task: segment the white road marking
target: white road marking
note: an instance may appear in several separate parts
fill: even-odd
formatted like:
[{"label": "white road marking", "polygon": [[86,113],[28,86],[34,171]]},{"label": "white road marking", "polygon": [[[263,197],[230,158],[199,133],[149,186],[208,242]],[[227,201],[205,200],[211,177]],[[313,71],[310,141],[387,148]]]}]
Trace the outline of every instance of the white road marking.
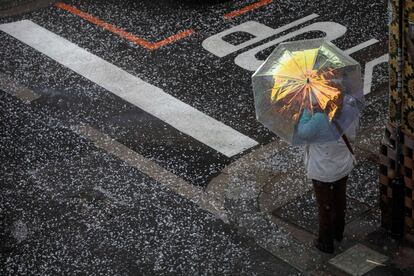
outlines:
[{"label": "white road marking", "polygon": [[363,49],[364,48],[374,44],[378,42],[378,40],[376,39],[371,39],[367,41],[366,41],[348,49],[343,51],[350,56],[351,54]]},{"label": "white road marking", "polygon": [[[276,29],[267,26],[255,21],[249,21],[230,28],[207,38],[202,42],[202,46],[211,53],[219,57],[223,57],[257,43],[310,20],[318,17],[320,15],[314,14],[307,16]],[[280,37],[251,49],[236,56],[235,63],[242,68],[253,72],[265,62],[256,58],[257,53],[269,47],[274,46],[284,41],[304,33],[312,31],[320,31],[326,34],[326,39],[331,40],[337,39],[345,34],[348,29],[344,26],[335,22],[317,22],[312,24],[290,32]],[[367,69],[365,70],[364,89],[365,94],[369,94],[372,84],[372,75],[373,67],[379,63],[385,62],[383,56],[367,63]],[[251,39],[240,44],[234,45],[223,40],[223,37],[238,32],[250,33],[253,37]],[[373,38],[343,51],[349,55],[368,47],[378,42],[378,39]]]},{"label": "white road marking", "polygon": [[373,70],[376,65],[383,63],[388,62],[389,58],[389,54],[385,54],[377,58],[366,63],[365,67],[364,80],[364,88],[363,86],[364,95],[366,95],[370,93],[371,92],[372,80]]},{"label": "white road marking", "polygon": [[161,89],[148,83],[116,66],[92,54],[69,41],[28,20],[19,21],[0,25],[1,30],[21,41],[79,74],[163,121],[175,128],[214,149],[228,157],[233,156],[258,144],[256,141],[242,134],[228,126],[210,117],[166,93]]},{"label": "white road marking", "polygon": [[[233,27],[211,36],[206,39],[202,42],[202,46],[208,51],[219,57],[223,57],[230,54],[254,44],[265,39],[283,32],[296,26],[318,17],[319,15],[315,14],[311,14],[292,22],[278,28],[274,29],[258,22],[254,21],[249,21]],[[249,33],[254,37],[240,44],[234,45],[230,43],[223,40],[223,37],[238,32]]]},{"label": "white road marking", "polygon": [[346,27],[338,23],[334,22],[317,22],[289,33],[270,41],[242,53],[235,57],[235,64],[247,70],[254,72],[261,66],[264,61],[263,60],[259,60],[256,56],[259,52],[263,50],[276,45],[287,40],[302,34],[314,31],[319,31],[325,33],[325,38],[330,41],[338,38],[342,36],[346,33],[347,29]]}]

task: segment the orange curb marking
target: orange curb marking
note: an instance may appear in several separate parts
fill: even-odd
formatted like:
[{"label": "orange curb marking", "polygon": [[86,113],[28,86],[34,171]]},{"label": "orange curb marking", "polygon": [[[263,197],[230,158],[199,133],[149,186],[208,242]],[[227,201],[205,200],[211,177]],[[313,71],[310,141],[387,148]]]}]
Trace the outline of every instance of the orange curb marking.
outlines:
[{"label": "orange curb marking", "polygon": [[260,1],[255,3],[247,6],[238,10],[225,14],[224,16],[226,19],[230,19],[241,15],[250,11],[266,5],[272,2],[272,0],[262,0]]},{"label": "orange curb marking", "polygon": [[61,9],[65,10],[82,18],[109,31],[118,35],[121,37],[126,39],[136,44],[144,47],[151,50],[154,50],[188,36],[195,32],[192,28],[178,33],[158,42],[152,43],[145,40],[123,30],[109,23],[105,22],[100,19],[82,11],[72,6],[60,2],[55,4],[55,6]]}]

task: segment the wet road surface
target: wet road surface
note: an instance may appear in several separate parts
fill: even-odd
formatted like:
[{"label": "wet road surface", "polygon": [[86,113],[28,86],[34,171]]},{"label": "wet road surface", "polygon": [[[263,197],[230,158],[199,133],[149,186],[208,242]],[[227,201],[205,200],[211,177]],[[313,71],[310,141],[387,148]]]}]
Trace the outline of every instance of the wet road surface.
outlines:
[{"label": "wet road surface", "polygon": [[[246,136],[261,145],[277,138],[258,123],[255,118],[250,80],[254,63],[263,60],[274,47],[258,50],[282,36],[289,38],[298,32],[295,39],[319,37],[325,34],[317,29],[327,30],[329,37],[339,37],[333,42],[342,49],[347,49],[371,40],[373,44],[355,52],[352,56],[363,65],[386,54],[386,33],[385,8],[381,0],[368,3],[348,1],[339,5],[334,1],[276,2],[272,2],[227,20],[224,15],[247,6],[253,1],[223,2],[215,1],[202,4],[189,1],[166,1],[154,3],[150,1],[105,1],[105,4],[94,1],[73,1],[64,6],[75,8],[78,13],[54,6],[21,16],[3,19],[3,23],[26,19],[88,52],[148,84],[145,89],[150,94],[156,89],[186,105],[235,130],[237,138]],[[162,110],[172,103],[171,99],[160,100],[161,104],[151,107],[144,103],[141,108],[133,101],[107,90],[102,82],[88,80],[85,72],[79,74],[62,64],[63,60],[53,60],[47,52],[47,46],[44,53],[1,31],[1,70],[42,96],[32,104],[49,112],[51,116],[69,124],[90,124],[110,136],[190,182],[203,187],[227,164],[255,147],[255,143],[247,143],[228,155],[217,149],[216,144],[226,139],[220,136],[221,128],[203,130],[208,122],[193,118],[192,113],[187,116],[190,132],[177,126],[181,119],[173,120],[182,110],[181,106],[160,115],[153,110]],[[188,35],[151,50],[147,44],[140,45],[114,32],[113,28],[102,28],[95,19],[112,25],[153,44],[187,30],[193,30]],[[386,62],[374,67],[372,91],[386,80]],[[218,137],[212,143],[205,143],[202,138],[209,135]],[[239,28],[221,38],[216,35],[235,27]],[[268,30],[291,24],[279,33]],[[108,69],[100,78],[110,77],[114,71]],[[245,32],[252,22],[256,24],[251,34]],[[80,11],[94,18],[86,20],[79,15]],[[297,25],[291,23],[298,20],[305,21]],[[247,45],[240,48],[230,45]],[[314,19],[302,19],[310,16]]]},{"label": "wet road surface", "polygon": [[21,103],[16,103],[12,96],[2,93],[0,102],[2,110],[12,108],[16,111],[2,116],[3,139],[1,145],[1,152],[12,160],[0,166],[3,180],[1,199],[1,275],[64,275],[83,274],[92,275],[194,275],[198,274],[221,275],[231,272],[240,275],[277,271],[285,275],[298,272],[258,246],[251,240],[242,236],[234,229],[188,200],[171,192],[160,184],[107,153],[95,148],[93,144],[79,137],[56,120]]},{"label": "wet road surface", "polygon": [[[94,128],[195,186],[203,188],[227,165],[244,155],[278,138],[258,123],[255,118],[250,79],[254,69],[282,39],[316,38],[326,35],[341,49],[347,49],[360,64],[366,74],[364,82],[368,99],[375,99],[377,89],[387,83],[387,40],[386,7],[382,1],[323,1],[187,1],[69,1],[22,15],[0,19],[0,72],[38,95],[29,104],[24,104],[4,90],[0,90],[2,116],[1,155],[4,190],[2,196],[3,236],[13,236],[4,240],[2,256],[7,274],[32,271],[38,275],[82,271],[115,274],[152,273],[204,274],[213,275],[234,273],[249,275],[266,271],[280,271],[280,275],[289,275],[296,271],[190,201],[164,188],[151,178],[120,161],[72,131],[74,126],[87,125]],[[226,131],[238,143],[229,143],[221,135]],[[72,46],[69,52],[60,51]]]}]

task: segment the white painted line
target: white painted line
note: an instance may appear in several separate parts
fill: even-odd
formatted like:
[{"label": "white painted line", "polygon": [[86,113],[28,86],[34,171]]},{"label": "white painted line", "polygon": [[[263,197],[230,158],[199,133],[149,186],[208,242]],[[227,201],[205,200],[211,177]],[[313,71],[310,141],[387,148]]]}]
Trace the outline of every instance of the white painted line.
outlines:
[{"label": "white painted line", "polygon": [[[287,24],[278,28],[274,29],[263,24],[259,23],[255,21],[248,21],[239,25],[233,27],[211,36],[204,40],[202,43],[203,48],[215,55],[219,57],[223,57],[230,54],[254,44],[265,39],[283,32],[296,26],[318,17],[320,15],[312,14]],[[223,37],[232,34],[240,32],[252,34],[253,38],[240,44],[234,45],[230,43],[223,40]]]},{"label": "white painted line", "polygon": [[369,40],[364,42],[357,45],[346,50],[344,50],[345,53],[349,55],[358,51],[364,48],[372,45],[378,42],[378,40],[376,39],[371,39]]},{"label": "white painted line", "polygon": [[[284,42],[295,37],[309,32],[316,31],[325,33],[325,39],[332,41],[342,36],[346,33],[347,29],[346,27],[340,24],[335,22],[330,21],[328,22],[316,22],[312,24],[303,27],[283,35],[256,47],[246,51],[236,56],[234,60],[237,65],[247,70],[254,72],[262,65],[264,61],[257,58],[257,54],[263,50],[273,46],[275,46],[282,42]],[[293,23],[287,24],[289,25]]]},{"label": "white painted line", "polygon": [[194,138],[228,157],[235,155],[258,144],[256,141],[240,133],[228,126],[210,117],[166,93],[161,89],[148,83],[116,66],[92,54],[69,41],[55,34],[28,20],[23,20],[16,22],[0,25],[0,30],[5,32],[79,74],[163,121],[182,132]]},{"label": "white painted line", "polygon": [[376,65],[383,63],[388,62],[389,58],[389,54],[385,54],[377,58],[366,63],[365,67],[364,78],[364,85],[363,89],[364,95],[370,94],[371,90],[373,74],[373,70]]},{"label": "white painted line", "polygon": [[[139,154],[113,139],[107,135],[99,131],[88,125],[79,125],[70,127],[74,132],[93,142],[97,147],[102,149],[111,154],[147,175],[174,192],[194,202],[201,208],[213,214],[214,214],[225,222],[228,222],[224,209],[221,203],[214,199],[212,195],[204,192],[199,188],[189,183]],[[117,203],[123,203],[118,201]]]}]

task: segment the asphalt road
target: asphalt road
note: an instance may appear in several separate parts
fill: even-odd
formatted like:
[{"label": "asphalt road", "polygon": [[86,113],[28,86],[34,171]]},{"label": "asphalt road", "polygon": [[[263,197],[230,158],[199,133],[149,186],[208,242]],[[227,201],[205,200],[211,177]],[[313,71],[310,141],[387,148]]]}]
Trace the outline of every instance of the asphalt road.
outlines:
[{"label": "asphalt road", "polygon": [[386,6],[382,1],[176,1],[68,1],[21,15],[0,19],[0,73],[37,94],[25,105],[1,88],[1,157],[4,186],[1,209],[2,260],[7,273],[28,272],[35,266],[37,274],[84,271],[120,274],[147,273],[209,274],[247,274],[279,271],[281,276],[298,272],[260,248],[233,228],[216,219],[193,203],[161,187],[157,181],[95,147],[94,143],[74,134],[71,128],[83,125],[90,126],[193,185],[202,188],[227,165],[244,155],[278,138],[256,122],[250,78],[254,70],[280,41],[328,36],[339,48],[347,50],[360,63],[365,74],[364,85],[368,104],[377,98],[376,89],[387,84],[387,29]]},{"label": "asphalt road", "polygon": [[[183,109],[176,105],[159,116],[158,111],[174,104],[168,99],[156,106],[139,105],[140,97],[129,100],[105,88],[103,82],[87,80],[86,72],[76,73],[61,60],[53,60],[51,56],[1,31],[1,71],[11,76],[18,82],[30,88],[41,96],[33,105],[48,112],[51,116],[71,125],[85,123],[89,124],[193,184],[205,187],[210,179],[219,173],[224,166],[258,146],[277,138],[257,122],[255,118],[250,79],[252,71],[273,49],[272,40],[313,38],[328,35],[339,48],[348,49],[368,41],[373,44],[354,52],[352,56],[364,66],[369,62],[386,54],[386,8],[382,1],[349,1],[339,3],[335,1],[265,1],[263,5],[244,13],[242,9],[256,2],[252,1],[209,1],[201,3],[194,1],[94,1],[66,1],[69,6],[96,18],[101,22],[92,22],[73,12],[53,6],[20,16],[2,19],[2,24],[26,19],[72,43],[150,85],[143,89],[150,93],[142,96],[146,98],[157,90],[207,115],[210,120],[201,120],[191,114],[187,118],[190,130],[178,126],[182,118],[166,120],[177,116]],[[215,146],[225,139],[220,136],[221,128],[205,129],[212,121],[222,123],[236,131],[237,135],[250,138],[258,143],[243,145],[229,154]],[[386,81],[386,62],[374,67],[370,92]],[[148,49],[155,43],[185,31],[192,33],[155,49]],[[123,30],[148,43],[142,46],[113,31],[115,27]],[[110,78],[114,68],[105,70],[103,78]],[[204,142],[203,137],[214,136],[216,141]],[[224,17],[233,11],[240,11],[231,18]],[[111,24],[114,28],[102,28],[105,23]],[[276,29],[288,25],[284,30]],[[217,36],[223,32],[228,32],[223,36]]]},{"label": "asphalt road", "polygon": [[14,112],[2,113],[2,142],[0,146],[3,162],[0,171],[2,178],[2,192],[0,196],[0,275],[226,275],[230,274],[245,275],[264,274],[274,270],[282,275],[298,275],[297,270],[258,246],[252,239],[240,234],[236,228],[224,223],[189,200],[171,191],[138,170],[102,150],[98,149],[90,142],[80,137],[57,120],[22,103],[16,102],[12,96],[2,92],[0,96],[0,109],[5,110],[13,108]]}]

